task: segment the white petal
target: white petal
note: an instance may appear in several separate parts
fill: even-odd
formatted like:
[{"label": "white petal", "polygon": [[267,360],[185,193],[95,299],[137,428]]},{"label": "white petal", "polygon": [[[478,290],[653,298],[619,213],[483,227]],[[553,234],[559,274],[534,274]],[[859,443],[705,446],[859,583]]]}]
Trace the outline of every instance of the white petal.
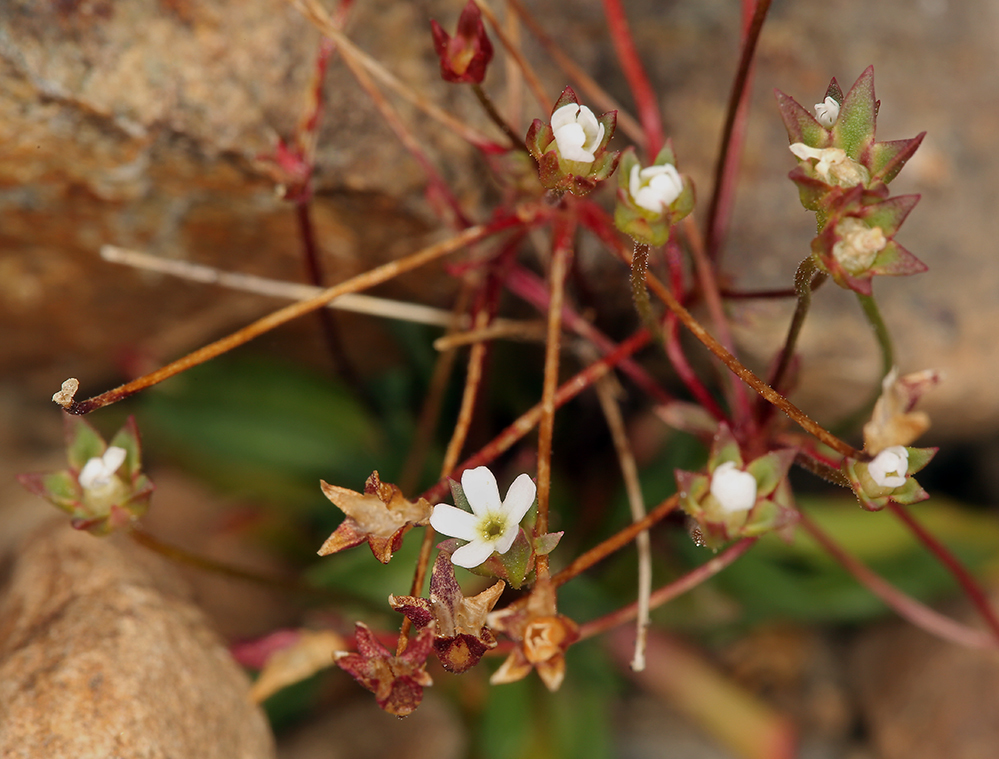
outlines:
[{"label": "white petal", "polygon": [[583,146],[586,141],[586,136],[582,127],[576,123],[571,123],[560,128],[554,132],[557,148],[563,159],[587,163],[592,162],[595,157],[594,153],[585,150]]},{"label": "white petal", "polygon": [[476,529],[480,519],[463,510],[447,504],[436,504],[430,518],[431,525],[437,532],[441,534],[466,540],[473,540],[481,533]]},{"label": "white petal", "polygon": [[451,559],[453,564],[467,568],[474,568],[481,564],[489,558],[493,552],[494,546],[493,542],[473,541],[458,549],[452,554]]},{"label": "white petal", "polygon": [[632,168],[629,178],[629,193],[633,199],[637,199],[641,185],[640,166],[636,163]]},{"label": "white petal", "polygon": [[98,457],[93,457],[87,461],[81,470],[78,476],[78,480],[81,487],[85,489],[91,489],[101,481],[105,479],[105,466],[103,460]]},{"label": "white petal", "polygon": [[908,466],[908,451],[902,446],[892,446],[879,453],[868,465],[868,472],[877,484],[883,487],[897,488],[905,483],[905,477]]},{"label": "white petal", "polygon": [[499,554],[504,554],[508,552],[512,546],[519,532],[520,528],[518,522],[511,522],[507,527],[503,534],[494,543],[494,550]]},{"label": "white petal", "polygon": [[128,452],[123,448],[116,446],[110,446],[105,452],[103,458],[103,463],[107,470],[109,475],[117,471],[125,461]]},{"label": "white petal", "polygon": [[580,105],[573,103],[569,103],[562,106],[553,112],[550,123],[554,133],[568,124],[575,124],[577,115],[580,109]]},{"label": "white petal", "polygon": [[575,120],[583,129],[586,134],[590,136],[599,134],[602,137],[600,130],[601,126],[592,111],[587,106],[580,106],[578,115],[576,116]]},{"label": "white petal", "polygon": [[715,468],[711,478],[710,492],[717,500],[725,513],[733,513],[741,511],[747,511],[752,508],[756,501],[757,491],[757,483],[752,474],[737,468],[734,462],[726,462]]},{"label": "white petal", "polygon": [[[502,507],[506,517],[512,523],[518,525],[533,504],[536,496],[536,485],[530,476],[525,473],[518,476],[511,485],[508,491]],[[508,550],[509,546],[501,552]]]},{"label": "white petal", "polygon": [[464,494],[475,514],[480,517],[500,511],[501,507],[501,502],[497,482],[494,476],[487,467],[481,466],[474,469],[466,470],[462,473],[461,482]]},{"label": "white petal", "polygon": [[811,158],[821,159],[823,156],[823,152],[819,149],[813,148],[802,143],[794,143],[789,146],[790,151],[799,159],[804,160]]}]

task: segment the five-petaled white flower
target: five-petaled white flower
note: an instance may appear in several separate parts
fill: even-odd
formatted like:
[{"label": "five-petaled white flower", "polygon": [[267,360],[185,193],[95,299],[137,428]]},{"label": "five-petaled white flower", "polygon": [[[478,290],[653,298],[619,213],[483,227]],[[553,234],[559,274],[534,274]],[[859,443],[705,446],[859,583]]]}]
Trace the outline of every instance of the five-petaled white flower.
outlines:
[{"label": "five-petaled white flower", "polygon": [[734,462],[729,461],[721,464],[714,469],[711,480],[710,491],[725,513],[732,513],[749,510],[755,505],[757,493],[757,483],[752,474],[738,468]]},{"label": "five-petaled white flower", "polygon": [[505,499],[501,502],[496,479],[487,467],[479,467],[463,471],[461,479],[462,489],[473,513],[445,504],[436,504],[430,519],[431,526],[439,533],[469,541],[453,553],[451,559],[454,564],[467,568],[472,568],[484,563],[494,552],[503,554],[510,550],[519,530],[519,523],[534,503],[536,492],[536,485],[527,473],[519,475],[510,487]]},{"label": "five-petaled white flower", "polygon": [[568,103],[555,110],[551,117],[551,125],[557,149],[563,159],[584,163],[592,163],[595,159],[595,152],[602,141],[605,133],[605,126],[598,122],[590,108],[573,103]]},{"label": "five-petaled white flower", "polygon": [[114,475],[124,462],[127,454],[126,449],[116,446],[109,446],[101,457],[94,457],[89,459],[79,473],[78,482],[85,491],[98,491],[107,487],[111,482]]},{"label": "five-petaled white flower", "polygon": [[629,179],[629,192],[634,202],[639,206],[652,212],[663,213],[679,196],[683,189],[683,181],[675,166],[670,164],[658,165],[641,168],[636,164],[632,167]]},{"label": "five-petaled white flower", "polygon": [[908,450],[902,446],[892,446],[880,452],[868,465],[868,472],[874,481],[881,487],[896,488],[905,483],[908,464]]},{"label": "five-petaled white flower", "polygon": [[821,125],[827,128],[831,127],[835,122],[838,117],[840,109],[840,105],[832,96],[827,96],[822,103],[814,105],[816,119]]}]

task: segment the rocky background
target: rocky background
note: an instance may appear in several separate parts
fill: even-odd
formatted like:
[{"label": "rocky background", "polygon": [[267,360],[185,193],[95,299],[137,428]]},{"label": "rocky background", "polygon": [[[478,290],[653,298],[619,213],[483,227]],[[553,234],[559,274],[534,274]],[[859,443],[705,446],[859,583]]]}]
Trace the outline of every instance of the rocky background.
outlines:
[{"label": "rocky background", "polygon": [[[179,730],[184,715],[137,702],[131,723],[107,724],[107,733],[155,735],[144,715],[160,718],[165,734],[194,742],[120,756],[271,756],[274,750],[257,714],[233,707],[244,684],[209,627],[222,621],[224,636],[252,635],[292,614],[258,595],[204,620],[186,591],[158,587],[172,568],[134,568],[129,552],[91,550],[85,537],[37,531],[40,510],[10,482],[14,472],[49,468],[59,457],[60,419],[48,399],[68,375],[82,378],[81,398],[178,356],[269,311],[274,303],[102,263],[96,251],[106,242],[233,270],[295,280],[304,278],[294,217],[259,160],[279,135],[290,138],[301,111],[319,39],[306,22],[280,0],[45,0],[9,0],[0,6],[0,486],[5,588],[0,599],[0,751],[3,756],[93,756],[80,742],[29,748],[51,721],[81,720],[72,694],[88,693],[88,708],[103,711],[99,697],[129,701],[155,677],[164,691],[185,695],[188,717],[209,730]],[[995,261],[999,115],[999,3],[964,0],[798,3],[776,1],[761,41],[740,191],[725,261],[733,280],[748,288],[786,287],[814,231],[786,175],[793,163],[771,93],[776,86],[806,104],[819,101],[831,75],[846,87],[869,63],[875,66],[882,140],[929,134],[893,189],[923,194],[899,240],[932,268],[925,276],[875,283],[903,370],[942,368],[948,380],[925,401],[935,425],[925,443],[956,446],[994,505],[999,485],[993,472],[999,431],[999,356],[993,331],[999,319],[999,266]],[[889,625],[856,644],[851,688],[836,680],[823,724],[857,757],[976,757],[999,740],[982,711],[999,689],[996,667]],[[440,234],[418,170],[341,62],[333,58],[319,143],[314,217],[330,282],[410,252]],[[738,46],[738,13],[733,2],[636,0],[625,4],[681,163],[705,200]],[[820,292],[803,336],[800,405],[826,422],[852,407],[877,376],[878,353],[852,298],[829,285]],[[439,80],[426,23],[430,16],[451,27],[461,4],[442,0],[357,0],[348,29],[351,38],[420,91],[469,122],[482,123],[470,95]],[[540,0],[530,7],[585,69],[630,107],[597,0]],[[464,202],[481,209],[491,193],[478,160],[459,141],[400,103],[401,112]],[[344,738],[342,726],[363,718],[350,705],[288,741],[281,756],[375,756]],[[740,339],[749,355],[761,361],[781,342],[790,305],[754,304],[735,311]],[[189,519],[225,508],[180,475],[167,473],[156,503],[189,535]],[[451,706],[431,701],[401,728],[449,736],[434,756],[462,756],[464,740]],[[370,346],[380,335],[367,319],[342,317],[348,357],[365,373],[393,361]],[[316,363],[322,347],[314,321],[259,340],[261,348]],[[446,303],[452,288],[437,268],[395,282],[386,292],[422,302]],[[798,683],[806,681],[829,653],[822,638],[804,634]],[[621,308],[630,302],[618,267],[580,252],[592,281],[622,281]],[[566,81],[531,43],[524,43],[554,98]],[[860,748],[849,741],[850,709],[867,713],[872,740]],[[134,660],[135,680],[111,690],[100,668]],[[73,562],[107,562],[107,581],[79,584]],[[141,662],[153,657],[184,663],[169,686]],[[82,653],[70,643],[95,628],[106,631],[109,646]],[[635,757],[657,717],[626,728]],[[209,549],[268,564],[243,546],[215,545]],[[108,596],[107,619],[73,612]],[[50,707],[48,687],[67,699],[64,713]],[[208,693],[219,696],[217,711],[201,710]],[[631,719],[649,709],[645,701],[625,711]],[[485,84],[502,89],[500,65]],[[164,643],[134,629],[160,629]],[[200,601],[228,595],[201,588]],[[789,646],[763,639],[763,651]]]}]

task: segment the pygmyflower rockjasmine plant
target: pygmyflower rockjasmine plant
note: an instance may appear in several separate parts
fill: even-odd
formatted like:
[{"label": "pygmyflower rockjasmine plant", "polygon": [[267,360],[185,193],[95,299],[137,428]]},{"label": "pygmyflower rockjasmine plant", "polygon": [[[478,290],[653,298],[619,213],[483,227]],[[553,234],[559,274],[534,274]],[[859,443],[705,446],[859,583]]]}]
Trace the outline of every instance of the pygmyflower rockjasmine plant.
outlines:
[{"label": "pygmyflower rockjasmine plant", "polygon": [[748,472],[738,468],[734,461],[728,461],[719,465],[714,471],[711,478],[710,493],[717,501],[722,511],[728,514],[747,511],[753,507],[756,501],[757,491],[756,479]]},{"label": "pygmyflower rockjasmine plant", "polygon": [[908,451],[902,446],[892,446],[880,452],[868,465],[868,472],[872,478],[880,487],[895,488],[904,484],[908,461]]},{"label": "pygmyflower rockjasmine plant", "polygon": [[616,124],[616,111],[607,112],[597,117],[588,107],[581,105],[571,87],[566,87],[556,103],[548,124],[536,118],[528,131],[525,142],[530,153],[537,162],[542,187],[560,193],[568,191],[578,195],[585,195],[596,187],[597,183],[608,178],[616,167],[621,153],[608,151],[606,147],[614,132]]},{"label": "pygmyflower rockjasmine plant", "polygon": [[536,486],[528,474],[520,474],[510,487],[505,499],[501,501],[496,479],[487,467],[479,467],[462,472],[460,490],[454,488],[456,504],[464,501],[472,512],[443,503],[435,505],[429,524],[439,533],[469,542],[453,552],[451,559],[454,564],[467,568],[477,567],[488,559],[494,552],[502,555],[511,549],[520,529],[520,523],[535,502]]},{"label": "pygmyflower rockjasmine plant", "polygon": [[827,96],[822,103],[815,104],[814,108],[816,120],[824,127],[829,128],[833,125],[839,116],[840,106],[839,102],[831,96]]},{"label": "pygmyflower rockjasmine plant", "polygon": [[669,237],[671,227],[691,212],[694,206],[694,192],[691,180],[677,170],[672,145],[668,141],[651,166],[641,166],[634,148],[629,148],[622,153],[618,185],[618,200],[615,210],[615,224],[619,230],[631,236],[637,243],[657,246],[665,244]]},{"label": "pygmyflower rockjasmine plant", "polygon": [[116,446],[109,446],[102,456],[90,458],[79,473],[78,480],[84,491],[92,494],[106,492],[113,484],[113,479],[115,474],[124,462],[127,454],[126,449]]}]

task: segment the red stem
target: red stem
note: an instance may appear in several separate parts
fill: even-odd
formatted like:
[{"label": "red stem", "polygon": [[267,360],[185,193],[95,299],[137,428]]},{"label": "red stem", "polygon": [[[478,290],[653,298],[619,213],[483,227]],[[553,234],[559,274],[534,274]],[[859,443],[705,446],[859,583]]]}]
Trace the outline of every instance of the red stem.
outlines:
[{"label": "red stem", "polygon": [[[484,447],[456,467],[421,496],[432,503],[439,501],[449,492],[448,477],[455,478],[466,469],[488,464],[529,433],[541,419],[541,404],[539,403],[526,412]],[[615,367],[622,361],[649,343],[650,335],[647,329],[641,329],[619,345],[616,350],[590,365],[561,385],[555,395],[555,408],[561,407]]]},{"label": "red stem", "polygon": [[[723,570],[748,551],[758,538],[742,538],[721,553],[679,578],[653,592],[650,597],[650,609],[654,609],[691,590]],[[608,614],[584,624],[580,629],[580,639],[589,638],[632,620],[636,617],[638,608],[637,601]]]},{"label": "red stem", "polygon": [[657,99],[636,50],[624,10],[620,0],[603,0],[604,11],[608,24],[608,30],[620,64],[631,91],[637,107],[639,120],[645,135],[647,156],[650,161],[654,159],[664,143],[663,128]]},{"label": "red stem", "polygon": [[905,506],[889,501],[888,507],[953,576],[962,588],[999,643],[999,620],[986,594],[969,572],[958,560],[953,553],[915,519]]},{"label": "red stem", "polygon": [[861,583],[904,618],[924,630],[943,639],[973,648],[998,648],[997,643],[991,636],[962,624],[942,615],[903,592],[874,572],[838,545],[816,524],[803,513],[799,513],[799,523],[823,548]]},{"label": "red stem", "polygon": [[[715,174],[714,190],[709,207],[707,222],[707,253],[712,260],[717,262],[729,222],[742,146],[744,139],[753,60],[762,27],[772,0],[757,0],[748,27],[744,26],[743,42],[740,60],[730,97]],[[752,0],[744,0],[743,7],[745,14]]]}]

